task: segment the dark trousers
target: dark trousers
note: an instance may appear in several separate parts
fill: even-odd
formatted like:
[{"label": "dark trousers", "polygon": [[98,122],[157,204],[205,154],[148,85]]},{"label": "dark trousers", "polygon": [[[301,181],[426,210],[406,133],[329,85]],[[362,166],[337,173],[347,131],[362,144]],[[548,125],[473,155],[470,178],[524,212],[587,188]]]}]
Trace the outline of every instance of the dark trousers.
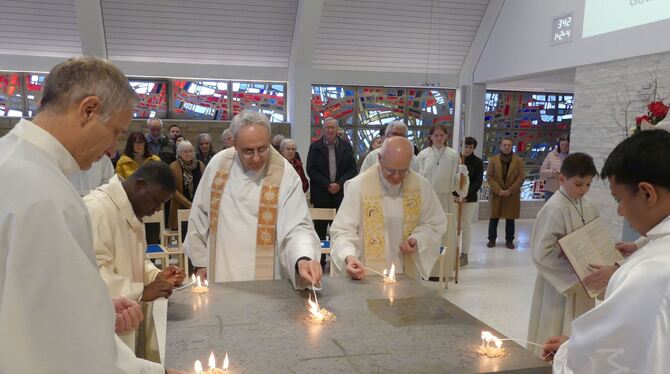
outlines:
[{"label": "dark trousers", "polygon": [[[506,219],[505,228],[505,241],[513,241],[515,233],[515,219]],[[490,218],[489,222],[488,237],[489,240],[495,241],[497,237],[497,229],[499,221],[499,218]]]}]

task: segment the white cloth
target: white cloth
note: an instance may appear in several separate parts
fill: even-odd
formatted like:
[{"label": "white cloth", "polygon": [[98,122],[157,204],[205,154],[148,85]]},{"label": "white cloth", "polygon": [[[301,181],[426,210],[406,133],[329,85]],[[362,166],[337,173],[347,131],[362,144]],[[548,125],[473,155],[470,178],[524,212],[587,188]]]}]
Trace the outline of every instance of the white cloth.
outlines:
[{"label": "white cloth", "polygon": [[[345,183],[344,198],[330,229],[332,248],[331,252],[332,262],[335,266],[335,272],[340,275],[346,275],[345,258],[350,255],[365,263],[363,240],[363,220],[362,187],[363,175],[359,175]],[[410,236],[417,240],[419,273],[425,275],[433,266],[439,253],[439,239],[446,228],[446,217],[429,182],[419,175],[415,176],[420,179],[422,204],[419,219],[419,223]],[[403,257],[399,249],[402,239],[403,231],[403,206],[402,185],[392,186],[379,174],[384,194],[382,201],[382,208],[384,213],[385,243],[385,252],[388,270],[392,262],[397,272],[403,272]]]},{"label": "white cloth", "polygon": [[115,171],[110,158],[104,154],[98,161],[94,162],[88,170],[81,170],[69,176],[69,179],[82,197],[86,195],[92,190],[108,182],[111,177],[115,175]]},{"label": "white cloth", "polygon": [[0,320],[0,373],[165,373],[160,365],[136,358],[133,353],[114,333],[115,318],[113,306],[105,285],[99,275],[94,256],[90,219],[83,201],[66,176],[78,170],[77,163],[64,146],[46,131],[24,119],[19,122],[9,134],[0,139],[0,217]]},{"label": "white cloth", "polygon": [[471,202],[473,203],[466,202],[463,206],[463,216],[461,221],[462,237],[462,244],[461,253],[468,254],[471,244],[471,229],[473,221],[475,216],[478,212],[478,202]]},{"label": "white cloth", "polygon": [[670,373],[670,362],[667,358],[670,346],[670,216],[666,218],[648,232],[649,243],[634,253],[613,275],[606,290],[604,302],[575,320],[572,325],[572,333],[570,339],[562,345],[554,360],[554,373]]},{"label": "white cloth", "polygon": [[[94,190],[83,199],[89,212],[93,228],[93,242],[98,268],[112,298],[121,296],[136,300],[140,299],[145,285],[153,282],[160,271],[146,256],[145,250],[147,246],[143,224],[134,213],[133,208],[123,187],[120,177],[115,175],[108,183]],[[142,331],[144,346],[136,348],[137,331],[131,331],[120,335],[121,339],[132,349],[143,357],[155,361],[159,360],[158,351],[154,321],[151,313],[145,313],[145,318],[140,327]],[[150,302],[146,311],[151,312]]]},{"label": "white cloth", "polygon": [[[453,149],[446,146],[441,149],[431,146],[421,151],[417,157],[420,165],[421,173],[425,178],[429,180],[439,199],[441,205],[448,217],[447,227],[440,244],[446,248],[445,256],[446,262],[445,268],[448,275],[454,270],[455,262],[455,254],[457,243],[457,207],[454,199],[453,192],[464,198],[467,194],[469,186],[469,181],[467,167],[463,165],[459,167],[460,161],[460,155]],[[432,272],[433,277],[439,275],[439,268],[437,265]],[[463,188],[459,188],[461,176],[463,176],[465,182]]]},{"label": "white cloth", "polygon": [[[557,243],[559,239],[583,226],[582,219],[577,210],[583,210],[584,221],[587,223],[599,216],[598,208],[586,199],[577,200],[567,197],[567,193],[561,188],[546,202],[538,214],[531,235],[531,249],[534,263],[538,272],[531,307],[528,335],[528,341],[543,344],[549,338],[553,336],[570,334],[570,323],[577,317],[590,309],[594,307],[594,300],[590,298]],[[543,354],[540,348],[534,346],[529,348],[539,355]]]},{"label": "white cloth", "polygon": [[[263,178],[263,172],[245,171],[237,155],[236,155],[220,204],[216,243],[216,282],[245,281],[255,280],[256,238],[260,194]],[[298,259],[304,256],[315,260],[320,258],[320,241],[313,227],[300,178],[293,167],[283,158],[285,165],[279,191],[274,274],[275,279],[290,278],[296,289],[304,288],[311,285],[296,282],[295,266]],[[184,245],[185,251],[196,267],[207,267],[209,263],[209,250],[208,245],[211,186],[216,173],[220,168],[224,152],[219,152],[212,158],[203,175],[193,201],[189,218],[188,231]]]},{"label": "white cloth", "polygon": [[[369,168],[377,164],[378,164],[378,155],[382,148],[378,148],[369,152],[366,156],[361,165],[360,169],[359,174],[362,173]],[[419,161],[417,157],[413,155],[410,165],[410,170],[415,172],[421,174],[421,166]]]}]

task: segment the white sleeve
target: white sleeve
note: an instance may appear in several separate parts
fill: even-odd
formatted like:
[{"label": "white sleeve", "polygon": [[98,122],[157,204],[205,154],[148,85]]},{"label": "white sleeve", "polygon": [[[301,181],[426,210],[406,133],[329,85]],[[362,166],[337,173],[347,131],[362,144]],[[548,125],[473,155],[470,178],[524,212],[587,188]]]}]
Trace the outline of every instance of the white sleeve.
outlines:
[{"label": "white sleeve", "polygon": [[342,275],[346,274],[344,260],[350,255],[360,259],[362,250],[359,246],[360,240],[359,232],[361,223],[361,191],[357,179],[353,179],[346,182],[344,188],[344,197],[336,216],[330,228],[331,238],[331,255],[332,263],[335,267],[336,272]]},{"label": "white sleeve", "polygon": [[185,253],[191,260],[194,266],[199,267],[209,267],[209,261],[208,242],[210,230],[210,209],[211,187],[216,171],[214,165],[210,165],[205,170],[193,199],[188,222],[188,229],[186,237],[184,241],[184,249]]},{"label": "white sleeve", "polygon": [[419,261],[417,262],[421,267],[420,274],[428,276],[434,265],[438,257],[441,238],[447,228],[447,218],[436,194],[431,186],[427,182],[422,188],[422,204],[419,224],[410,235],[417,240]]}]

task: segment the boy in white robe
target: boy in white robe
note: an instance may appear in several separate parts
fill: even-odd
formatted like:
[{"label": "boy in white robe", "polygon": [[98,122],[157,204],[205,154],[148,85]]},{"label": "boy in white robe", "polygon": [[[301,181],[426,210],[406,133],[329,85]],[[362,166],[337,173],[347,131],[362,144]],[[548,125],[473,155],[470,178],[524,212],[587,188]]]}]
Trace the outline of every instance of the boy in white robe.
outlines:
[{"label": "boy in white robe", "polygon": [[122,296],[143,302],[145,320],[140,328],[118,335],[139,356],[159,363],[158,345],[152,311],[153,301],[161,297],[169,297],[174,286],[178,286],[184,279],[183,269],[171,265],[160,271],[147,257],[145,251],[147,246],[142,218],[149,216],[161,209],[163,203],[171,198],[176,188],[174,176],[168,164],[156,161],[151,161],[144,164],[125,181],[116,175],[108,183],[94,190],[84,198],[93,226],[93,244],[100,273],[112,297]]},{"label": "boy in white robe", "polygon": [[670,313],[670,163],[670,133],[660,130],[642,132],[626,139],[616,147],[608,157],[602,169],[601,176],[608,179],[612,195],[618,204],[618,213],[626,218],[633,228],[649,239],[648,243],[636,251],[616,270],[607,287],[604,301],[590,311],[573,321],[571,337],[563,336],[552,337],[545,343],[544,352],[548,361],[553,358],[553,373],[669,373],[670,327],[668,320]]},{"label": "boy in white robe", "polygon": [[292,166],[270,144],[270,125],[266,116],[260,113],[243,111],[232,120],[231,129],[235,142],[235,146],[216,154],[207,166],[193,200],[184,248],[202,278],[209,277],[210,282],[223,282],[289,278],[296,289],[302,289],[320,281],[322,274],[321,264],[315,259],[320,259],[320,241],[314,229],[302,188],[302,182]]},{"label": "boy in white robe", "polygon": [[395,266],[396,272],[422,275],[425,279],[437,259],[439,241],[446,228],[446,218],[433,189],[427,180],[410,170],[410,162],[413,150],[411,143],[404,137],[393,137],[385,141],[381,149],[378,165],[360,174],[345,184],[345,196],[331,227],[333,269],[336,274],[346,274],[355,279],[363,279],[366,274],[365,265],[378,271]]},{"label": "boy in white robe", "polygon": [[[590,187],[593,177],[598,174],[593,161],[589,155],[582,153],[575,153],[570,155],[563,161],[559,176],[560,189],[548,200],[538,214],[531,235],[531,249],[534,263],[538,271],[532,303],[527,341],[543,343],[550,337],[557,335],[568,335],[570,331],[570,324],[575,318],[594,307],[594,300],[590,298],[558,244],[558,240],[586,224],[599,216],[598,208],[584,197]],[[541,348],[529,346],[539,356],[542,352]]]}]

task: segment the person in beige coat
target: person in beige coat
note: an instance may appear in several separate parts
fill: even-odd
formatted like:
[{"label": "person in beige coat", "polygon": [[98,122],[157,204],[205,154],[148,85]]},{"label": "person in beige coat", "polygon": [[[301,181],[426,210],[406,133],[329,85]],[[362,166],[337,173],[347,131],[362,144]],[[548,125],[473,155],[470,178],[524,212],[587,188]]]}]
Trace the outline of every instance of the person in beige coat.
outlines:
[{"label": "person in beige coat", "polygon": [[170,166],[176,182],[176,191],[170,204],[169,210],[168,227],[172,230],[178,230],[177,213],[178,209],[190,209],[197,188],[206,166],[203,162],[196,159],[195,150],[194,146],[188,140],[183,140],[177,147],[177,160],[173,162]]},{"label": "person in beige coat", "polygon": [[160,362],[158,347],[152,315],[152,301],[161,297],[167,297],[171,294],[173,286],[180,284],[184,278],[184,271],[171,265],[161,272],[146,258],[145,251],[147,244],[141,219],[160,210],[163,203],[170,199],[175,190],[175,182],[169,167],[160,161],[151,161],[144,164],[125,181],[117,175],[112,178],[109,183],[97,188],[84,198],[84,202],[89,212],[93,229],[93,244],[100,274],[105,282],[112,297],[121,296],[143,302],[144,320],[137,330],[133,330],[118,335],[138,356],[156,362]]},{"label": "person in beige coat", "polygon": [[520,197],[521,187],[525,178],[524,163],[523,159],[513,154],[512,147],[512,139],[508,138],[503,138],[500,143],[501,153],[491,158],[488,165],[487,172],[487,179],[490,189],[489,195],[490,207],[490,215],[487,247],[491,248],[496,245],[497,231],[498,222],[500,218],[506,218],[505,233],[506,247],[514,250],[515,220],[519,218],[520,210]]}]

